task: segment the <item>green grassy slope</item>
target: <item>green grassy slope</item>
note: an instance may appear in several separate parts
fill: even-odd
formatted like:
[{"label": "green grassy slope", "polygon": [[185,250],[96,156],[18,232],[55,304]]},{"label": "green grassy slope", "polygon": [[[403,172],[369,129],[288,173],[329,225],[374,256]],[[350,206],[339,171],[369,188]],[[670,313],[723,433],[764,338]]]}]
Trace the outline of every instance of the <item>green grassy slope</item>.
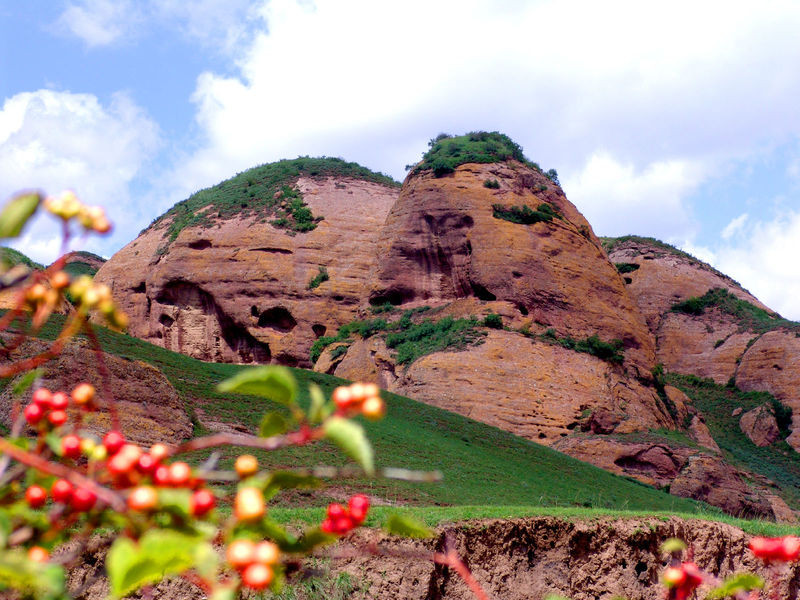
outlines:
[{"label": "green grassy slope", "polygon": [[21,264],[31,269],[43,269],[44,266],[34,261],[24,254],[12,248],[6,247],[0,247],[0,264],[5,266],[8,268]]},{"label": "green grassy slope", "polygon": [[[617,476],[501,430],[403,397],[386,393],[389,415],[382,422],[365,424],[375,447],[378,465],[440,470],[445,478],[440,483],[419,483],[354,479],[344,484],[337,482],[338,489],[367,489],[390,500],[413,504],[575,506],[648,511],[695,512],[709,507],[693,501],[674,497],[629,479]],[[186,400],[189,409],[199,406],[216,420],[243,423],[254,430],[263,411],[277,408],[271,403],[253,397],[221,395],[214,390],[215,383],[246,367],[227,364],[204,363],[130,337],[98,328],[98,337],[106,350],[119,356],[146,361],[160,368]],[[261,457],[264,465],[289,466],[326,464],[337,465],[346,464],[340,454],[329,447],[313,446],[276,452]],[[328,393],[342,381],[336,378],[303,370],[294,370],[302,389],[314,381]],[[320,504],[320,499],[293,496],[290,503]],[[232,460],[233,450],[223,455],[223,462]],[[54,336],[54,326],[45,335]],[[195,434],[203,434],[199,424]]]},{"label": "green grassy slope", "polygon": [[722,451],[725,459],[733,465],[764,475],[776,483],[780,488],[780,494],[789,505],[795,508],[800,507],[800,454],[795,451],[783,440],[766,447],[758,447],[749,440],[739,427],[739,416],[732,416],[734,410],[741,407],[746,411],[763,404],[772,404],[775,397],[765,392],[744,392],[732,387],[718,385],[709,379],[674,374],[670,374],[666,376],[668,382],[684,391],[692,400],[695,407],[704,415],[706,423],[714,439]]}]

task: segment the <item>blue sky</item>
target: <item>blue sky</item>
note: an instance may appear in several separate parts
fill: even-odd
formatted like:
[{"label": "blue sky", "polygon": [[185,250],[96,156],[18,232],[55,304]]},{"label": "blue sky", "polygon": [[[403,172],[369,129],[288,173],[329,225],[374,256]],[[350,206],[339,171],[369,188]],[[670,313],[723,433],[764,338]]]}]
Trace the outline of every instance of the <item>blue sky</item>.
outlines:
[{"label": "blue sky", "polygon": [[[117,227],[111,237],[90,241],[85,248],[108,256],[132,239],[154,218],[190,193],[260,163],[305,154],[339,156],[403,179],[405,165],[418,160],[430,138],[441,132],[500,130],[522,145],[529,158],[558,171],[564,190],[601,235],[638,234],[659,237],[711,262],[787,317],[800,319],[800,92],[800,3],[694,2],[463,0],[384,2],[365,0],[28,0],[0,3],[0,197],[22,188],[39,187],[51,193],[71,187],[87,202],[106,206]],[[53,224],[42,220],[29,229],[16,245],[40,261],[54,260],[58,245]]]}]

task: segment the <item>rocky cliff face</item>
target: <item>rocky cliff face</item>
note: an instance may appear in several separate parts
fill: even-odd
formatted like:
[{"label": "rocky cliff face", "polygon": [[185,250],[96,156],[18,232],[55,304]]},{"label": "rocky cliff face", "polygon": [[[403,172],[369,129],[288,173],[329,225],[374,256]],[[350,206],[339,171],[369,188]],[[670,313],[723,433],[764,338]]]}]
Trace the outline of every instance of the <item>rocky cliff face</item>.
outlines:
[{"label": "rocky cliff face", "polygon": [[[448,176],[438,177],[427,171],[409,176],[379,235],[379,266],[370,299],[373,304],[388,301],[394,304],[437,303],[471,296],[486,301],[503,300],[512,304],[535,325],[554,328],[558,333],[580,338],[596,334],[604,340],[619,339],[624,343],[626,361],[634,375],[648,375],[654,363],[653,341],[622,280],[605,255],[588,222],[545,175],[515,160],[491,164],[463,164]],[[526,224],[511,221],[499,211],[523,207],[536,210],[543,206],[556,215],[552,219]],[[497,188],[485,187],[487,181],[496,182]]]},{"label": "rocky cliff face", "polygon": [[[259,187],[260,170],[249,171],[180,203],[105,264],[95,277],[112,288],[131,318],[130,334],[204,360],[298,365],[350,379],[372,381],[389,390],[469,416],[653,484],[672,486],[740,513],[776,514],[768,483],[749,505],[748,473],[728,469],[701,413],[675,388],[655,386],[659,363],[667,372],[708,377],[720,384],[731,382],[746,390],[767,390],[796,411],[790,443],[800,448],[800,372],[795,366],[800,344],[793,324],[781,320],[735,282],[696,259],[653,239],[629,237],[601,242],[555,181],[515,150],[494,160],[473,151],[472,143],[504,144],[509,140],[464,136],[436,145],[407,178],[401,190],[375,178],[307,171],[274,185]],[[704,450],[677,448],[666,459],[654,444],[620,450],[620,442],[588,443],[578,432],[604,436],[683,427]],[[698,481],[711,472],[737,500],[718,499]],[[468,332],[439,334],[435,327],[447,318],[459,320]],[[391,339],[414,329],[412,359]],[[458,156],[481,156],[474,163]]]},{"label": "rocky cliff face", "polygon": [[130,333],[148,341],[204,360],[250,363],[277,362],[290,365],[309,366],[309,348],[316,338],[353,319],[364,298],[365,283],[375,265],[377,232],[396,198],[397,190],[386,185],[354,179],[327,177],[301,177],[294,183],[314,215],[325,217],[313,231],[292,235],[254,216],[217,220],[213,226],[192,226],[182,229],[173,242],[169,240],[169,221],[150,228],[120,251],[97,273],[96,280],[109,285],[131,318]]}]

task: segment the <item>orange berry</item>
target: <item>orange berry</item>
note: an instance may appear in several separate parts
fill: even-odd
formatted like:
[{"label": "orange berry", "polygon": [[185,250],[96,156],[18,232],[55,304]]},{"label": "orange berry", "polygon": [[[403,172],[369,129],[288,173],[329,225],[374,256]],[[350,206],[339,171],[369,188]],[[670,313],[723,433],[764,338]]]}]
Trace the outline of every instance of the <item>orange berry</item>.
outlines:
[{"label": "orange berry", "polygon": [[168,447],[164,444],[160,443],[156,443],[151,446],[149,453],[157,463],[160,462],[169,455],[169,451]]},{"label": "orange berry", "polygon": [[78,405],[85,405],[90,403],[94,399],[96,391],[93,385],[85,382],[77,385],[72,391],[71,396],[74,402]]},{"label": "orange berry", "polygon": [[49,552],[45,549],[39,546],[32,546],[28,551],[27,555],[29,560],[35,562],[40,563],[44,563],[48,561],[50,557]]},{"label": "orange berry", "polygon": [[365,388],[364,384],[360,383],[353,383],[350,387],[351,396],[352,402],[357,403],[364,401],[366,397]]},{"label": "orange berry", "polygon": [[378,396],[374,396],[366,399],[362,406],[362,413],[368,420],[379,420],[385,415],[386,409],[384,401]]},{"label": "orange berry", "polygon": [[186,462],[176,462],[169,465],[169,482],[171,486],[180,487],[187,486],[191,480],[191,468]]},{"label": "orange berry", "polygon": [[278,563],[280,556],[280,552],[279,547],[274,543],[266,540],[256,544],[254,554],[254,562],[270,566]]},{"label": "orange berry", "polygon": [[262,518],[265,513],[265,504],[262,492],[259,488],[253,487],[246,487],[239,490],[235,499],[234,512],[238,521],[254,521]]},{"label": "orange berry", "polygon": [[69,285],[70,281],[69,275],[63,271],[58,271],[53,274],[50,281],[51,286],[55,289],[61,289],[65,288]]},{"label": "orange berry", "polygon": [[244,455],[240,455],[236,460],[235,465],[235,469],[240,478],[245,478],[253,475],[258,472],[258,460],[252,455],[246,454]]},{"label": "orange berry", "polygon": [[150,486],[139,486],[132,491],[128,498],[127,503],[129,508],[135,511],[144,512],[154,510],[158,504],[158,494],[156,489]]},{"label": "orange berry", "polygon": [[241,569],[253,563],[255,552],[255,544],[250,540],[244,539],[240,539],[232,542],[228,547],[226,551],[226,559],[229,564],[236,569]]}]

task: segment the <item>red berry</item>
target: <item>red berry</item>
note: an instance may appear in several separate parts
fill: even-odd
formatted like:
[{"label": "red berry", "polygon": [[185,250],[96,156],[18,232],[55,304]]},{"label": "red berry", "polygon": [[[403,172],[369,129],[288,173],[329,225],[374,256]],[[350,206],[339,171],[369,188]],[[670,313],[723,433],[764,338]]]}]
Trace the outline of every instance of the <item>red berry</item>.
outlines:
[{"label": "red berry", "polygon": [[347,516],[347,512],[344,507],[340,504],[336,503],[332,503],[328,505],[327,514],[328,517],[335,522],[339,517]]},{"label": "red berry", "polygon": [[325,518],[322,522],[320,526],[320,530],[326,533],[335,533],[333,521],[329,518]]},{"label": "red berry", "polygon": [[363,494],[357,494],[350,498],[349,503],[349,508],[350,514],[354,521],[360,524],[365,519],[370,506],[370,502],[367,496]]},{"label": "red berry", "polygon": [[34,392],[32,397],[32,401],[43,408],[49,408],[52,397],[51,392],[47,389],[43,388],[39,388]]},{"label": "red berry", "polygon": [[24,415],[26,420],[29,425],[33,426],[39,423],[44,416],[44,410],[41,405],[32,403],[27,406],[24,411]]},{"label": "red berry", "polygon": [[350,406],[353,400],[351,391],[349,387],[341,386],[335,389],[333,393],[333,400],[335,404],[340,411],[346,411]]},{"label": "red berry", "polygon": [[161,486],[165,486],[169,485],[169,468],[164,465],[159,465],[153,472],[153,480],[156,485]]},{"label": "red berry", "polygon": [[193,516],[199,517],[204,515],[214,508],[215,504],[215,497],[208,489],[201,489],[196,491],[195,491],[190,499],[190,511]]},{"label": "red berry", "polygon": [[70,501],[70,505],[75,511],[82,512],[90,510],[94,505],[96,501],[96,495],[92,491],[85,488],[76,488],[73,492]]},{"label": "red berry", "polygon": [[138,461],[130,455],[118,452],[108,460],[107,467],[108,470],[113,476],[118,477],[128,474],[134,469]]},{"label": "red berry", "polygon": [[169,482],[171,486],[180,487],[186,486],[190,483],[191,477],[191,468],[186,462],[176,462],[169,465]]},{"label": "red berry", "polygon": [[252,589],[259,590],[265,589],[271,583],[273,576],[272,570],[269,566],[259,563],[253,563],[246,567],[242,573],[242,581],[243,585]]},{"label": "red berry", "polygon": [[69,502],[74,488],[70,482],[64,479],[58,479],[51,487],[51,494],[55,502],[65,504]]},{"label": "red berry", "polygon": [[26,501],[31,508],[39,508],[45,504],[47,497],[47,493],[45,489],[38,485],[31,485],[25,492]]},{"label": "red berry", "polygon": [[79,457],[81,454],[81,440],[77,435],[71,434],[61,439],[61,447],[63,456],[74,459]]},{"label": "red berry", "polygon": [[65,393],[61,392],[57,392],[52,395],[50,402],[50,407],[54,410],[66,410],[69,404],[69,398]]},{"label": "red berry", "polygon": [[155,488],[148,486],[139,486],[132,491],[128,498],[128,507],[135,511],[144,512],[154,510],[158,504],[158,494]]},{"label": "red berry", "polygon": [[54,410],[48,414],[48,420],[54,427],[59,427],[65,424],[68,418],[67,413],[63,410]]},{"label": "red berry", "polygon": [[116,454],[125,444],[125,437],[118,431],[112,430],[107,433],[103,439],[103,444],[110,456]]},{"label": "red berry", "polygon": [[143,473],[151,473],[155,469],[157,465],[157,461],[149,454],[144,454],[140,456],[136,465],[138,470]]},{"label": "red berry", "polygon": [[783,560],[789,562],[796,561],[800,556],[800,538],[792,536],[787,536],[782,539],[782,548]]},{"label": "red berry", "polygon": [[343,534],[348,532],[353,528],[354,524],[352,520],[349,515],[345,515],[333,520],[334,531],[337,533]]}]

